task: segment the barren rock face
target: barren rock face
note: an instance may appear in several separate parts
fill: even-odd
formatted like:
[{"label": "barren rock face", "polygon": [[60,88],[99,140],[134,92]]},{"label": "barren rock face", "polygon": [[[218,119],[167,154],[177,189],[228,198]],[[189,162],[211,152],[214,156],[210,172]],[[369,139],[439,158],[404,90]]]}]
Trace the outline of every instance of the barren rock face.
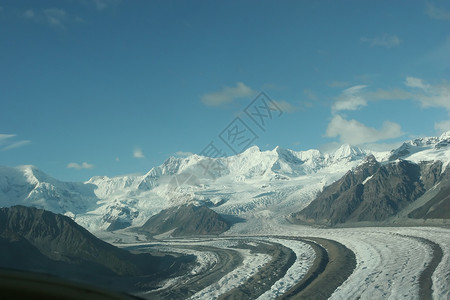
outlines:
[{"label": "barren rock face", "polygon": [[[442,162],[438,161],[432,162],[424,162],[417,164],[404,160],[400,160],[383,165],[379,164],[374,157],[367,157],[363,163],[334,183],[324,189],[310,205],[300,212],[294,215],[298,220],[309,222],[317,222],[322,224],[333,225],[348,222],[371,221],[383,221],[395,215],[440,182],[446,182],[446,172],[442,173]],[[420,218],[426,216],[426,212],[411,214],[410,217]],[[447,194],[443,190],[438,199],[444,199]],[[448,213],[439,214],[440,218],[448,217]],[[442,203],[441,208],[448,207]]]},{"label": "barren rock face", "polygon": [[174,229],[171,236],[203,235],[214,234],[219,234],[224,232],[230,228],[230,224],[218,214],[212,210],[204,206],[200,207],[192,205],[187,205],[176,208],[172,208],[162,211],[158,214],[150,218],[141,228],[142,230],[154,235],[164,233]]}]

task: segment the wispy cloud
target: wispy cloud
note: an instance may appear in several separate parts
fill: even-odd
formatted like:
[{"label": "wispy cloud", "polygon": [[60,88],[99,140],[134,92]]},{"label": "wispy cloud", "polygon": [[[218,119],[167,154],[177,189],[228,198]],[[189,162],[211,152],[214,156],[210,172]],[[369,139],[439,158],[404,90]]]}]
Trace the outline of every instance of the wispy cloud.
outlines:
[{"label": "wispy cloud", "polygon": [[412,94],[413,99],[418,101],[425,107],[441,107],[446,109],[450,111],[450,83],[446,82],[436,85],[432,85],[425,83],[422,79],[414,77],[407,77],[404,84],[408,87],[419,90]]},{"label": "wispy cloud", "polygon": [[177,151],[175,154],[176,156],[181,157],[187,157],[193,155],[193,153],[191,152]]},{"label": "wispy cloud", "polygon": [[67,15],[64,9],[50,8],[52,9],[44,9],[43,12],[44,15],[46,20],[50,25],[55,26],[63,26],[63,24],[67,19]]},{"label": "wispy cloud", "polygon": [[121,2],[121,0],[93,0],[92,2],[94,3],[95,7],[99,10],[103,10],[114,7],[118,6]]},{"label": "wispy cloud", "polygon": [[93,167],[95,166],[86,162],[82,162],[81,164],[73,162],[67,165],[67,168],[70,168],[78,170],[87,169],[95,168]]},{"label": "wispy cloud", "polygon": [[27,20],[33,22],[47,25],[54,28],[65,29],[67,24],[74,23],[83,23],[86,21],[81,17],[70,14],[63,9],[57,8],[47,8],[45,9],[36,10],[32,9],[29,9],[23,12],[22,17]]},{"label": "wispy cloud", "polygon": [[423,107],[441,107],[450,111],[450,83],[446,82],[439,84],[430,84],[420,78],[409,76],[405,78],[404,84],[404,88],[397,88],[390,90],[379,89],[375,91],[366,91],[367,86],[363,85],[354,86],[343,91],[332,107],[332,112],[335,113],[344,110],[356,110],[368,105],[369,102],[382,100],[387,101],[408,100],[420,102]]},{"label": "wispy cloud", "polygon": [[450,21],[450,11],[443,8],[439,8],[437,7],[433,4],[429,2],[426,3],[426,8],[425,12],[429,17],[434,19],[441,20]]},{"label": "wispy cloud", "polygon": [[136,158],[140,158],[138,159],[145,158],[145,156],[140,148],[135,148],[137,149],[134,149],[133,153],[133,157]]},{"label": "wispy cloud", "polygon": [[35,12],[31,9],[26,10],[23,14],[23,17],[29,19],[34,19],[36,16]]},{"label": "wispy cloud", "polygon": [[0,145],[4,144],[6,142],[10,139],[15,137],[17,135],[13,134],[0,134]]},{"label": "wispy cloud", "polygon": [[292,113],[298,110],[298,108],[290,103],[284,100],[276,101],[277,100],[272,100],[280,109],[283,112],[288,113]]},{"label": "wispy cloud", "polygon": [[407,91],[403,89],[397,88],[396,89],[388,90],[382,89],[378,89],[375,91],[369,91],[364,93],[364,97],[370,101],[385,100],[404,100],[413,99],[413,93]]},{"label": "wispy cloud", "polygon": [[316,94],[311,89],[307,89],[307,88],[303,90],[303,94],[310,100],[317,100],[318,98]]},{"label": "wispy cloud", "polygon": [[18,136],[15,134],[0,134],[0,147],[1,151],[6,151],[24,146],[30,143],[32,142],[28,140],[23,140],[15,141],[14,138]]},{"label": "wispy cloud", "polygon": [[437,122],[436,122],[434,126],[436,130],[440,132],[441,133],[445,132],[450,131],[450,120],[443,120],[445,121]]},{"label": "wispy cloud", "polygon": [[242,82],[238,82],[235,87],[223,87],[220,91],[204,94],[201,99],[204,104],[208,106],[219,106],[230,103],[237,99],[242,98],[249,98],[255,95],[257,93]]},{"label": "wispy cloud", "polygon": [[[373,101],[395,101],[404,100],[420,102],[423,107],[432,107],[443,108],[450,112],[450,83],[445,81],[439,84],[431,84],[420,78],[409,76],[403,81],[404,87],[390,90],[379,89],[375,91],[368,91],[368,86],[364,85],[354,86],[344,90],[332,106],[331,109],[334,116],[328,125],[326,132],[326,137],[338,137],[340,142],[358,145],[362,144],[373,143],[384,140],[396,138],[403,135],[400,125],[389,121],[385,121],[380,129],[369,127],[358,121],[353,119],[348,120],[340,114],[341,111],[352,110],[356,110],[368,105]],[[450,130],[450,120],[447,120],[435,123],[435,129],[441,132]]]},{"label": "wispy cloud", "polygon": [[396,47],[396,46],[400,45],[400,40],[396,35],[390,34],[384,34],[384,35],[377,37],[369,38],[365,37],[361,37],[360,40],[362,42],[369,43],[371,47],[378,46],[388,48]]},{"label": "wispy cloud", "polygon": [[402,136],[403,133],[399,124],[385,120],[381,129],[377,129],[369,127],[355,120],[347,120],[337,114],[330,122],[326,131],[326,137],[339,137],[340,142],[353,145],[357,145],[395,138]]},{"label": "wispy cloud", "polygon": [[64,9],[56,8],[48,8],[37,11],[32,9],[27,10],[21,15],[26,19],[34,22],[47,24],[51,26],[56,27],[63,28],[67,22],[71,21],[72,19],[66,12]]},{"label": "wispy cloud", "polygon": [[32,142],[28,140],[21,140],[23,141],[18,141],[10,144],[4,147],[2,150],[5,151],[21,147],[26,145]]},{"label": "wispy cloud", "polygon": [[429,84],[425,84],[422,79],[413,77],[406,77],[405,82],[404,84],[408,87],[415,88],[424,89],[422,90],[427,90],[430,86]]},{"label": "wispy cloud", "polygon": [[358,85],[350,88],[345,89],[335,102],[332,107],[332,112],[335,113],[339,111],[346,110],[356,110],[362,107],[367,105],[367,101],[364,98],[361,93],[362,90],[368,86],[364,85]]},{"label": "wispy cloud", "polygon": [[343,81],[339,81],[333,80],[335,81],[327,82],[327,86],[331,87],[340,88],[344,88],[349,86],[351,84],[348,82]]}]

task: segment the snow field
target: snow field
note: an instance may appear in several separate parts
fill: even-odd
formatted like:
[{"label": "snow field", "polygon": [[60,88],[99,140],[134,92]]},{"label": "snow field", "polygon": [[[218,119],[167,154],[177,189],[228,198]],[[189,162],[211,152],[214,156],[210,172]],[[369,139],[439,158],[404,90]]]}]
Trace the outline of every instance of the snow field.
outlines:
[{"label": "snow field", "polygon": [[450,229],[431,227],[415,227],[413,228],[402,228],[397,231],[402,234],[424,238],[434,242],[439,245],[443,253],[442,261],[437,267],[432,276],[433,288],[433,299],[450,299]]},{"label": "snow field", "polygon": [[336,240],[343,243],[355,253],[357,261],[357,266],[351,276],[332,294],[331,299],[347,299],[351,298],[372,299],[419,299],[419,278],[427,263],[431,262],[431,249],[427,244],[420,242],[416,239],[399,235],[386,233],[372,233],[368,232],[362,234],[355,239],[350,236],[339,236]]}]

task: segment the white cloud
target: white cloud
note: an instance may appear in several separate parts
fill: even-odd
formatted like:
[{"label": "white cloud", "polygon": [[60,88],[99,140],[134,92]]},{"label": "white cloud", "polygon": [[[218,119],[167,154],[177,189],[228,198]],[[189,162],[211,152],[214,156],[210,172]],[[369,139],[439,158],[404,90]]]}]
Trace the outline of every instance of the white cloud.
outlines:
[{"label": "white cloud", "polygon": [[436,122],[434,126],[436,130],[437,130],[441,133],[445,132],[450,131],[450,120],[444,120],[446,121]]},{"label": "white cloud", "polygon": [[333,113],[344,110],[356,110],[362,107],[367,105],[367,101],[363,97],[361,94],[361,90],[365,88],[365,85],[358,85],[347,89],[345,89],[339,97],[337,101],[333,104],[332,109]]},{"label": "white cloud", "polygon": [[405,85],[409,87],[423,89],[423,90],[427,90],[430,86],[430,85],[424,83],[422,79],[413,77],[406,77],[405,84]]},{"label": "white cloud", "polygon": [[83,162],[80,164],[72,162],[67,165],[67,168],[72,168],[78,170],[85,169],[89,169],[94,168],[94,165],[90,164],[86,162]]},{"label": "white cloud", "polygon": [[133,157],[136,158],[145,158],[145,157],[141,149],[140,148],[136,148],[133,153]]},{"label": "white cloud", "polygon": [[438,85],[432,85],[424,83],[423,79],[412,77],[407,77],[405,83],[406,86],[413,88],[418,88],[423,91],[420,93],[416,93],[412,94],[412,99],[420,102],[425,107],[441,107],[450,110],[450,84],[446,82],[442,84]]},{"label": "white cloud", "polygon": [[23,141],[18,141],[10,144],[4,147],[2,150],[5,151],[21,147],[30,143],[32,142],[28,140],[21,140]]},{"label": "white cloud", "polygon": [[326,136],[331,137],[338,137],[342,143],[346,143],[354,145],[375,142],[382,140],[390,139],[399,137],[403,135],[400,125],[387,121],[384,122],[382,128],[379,130],[374,128],[368,127],[361,123],[355,120],[347,120],[338,115],[336,115],[330,122],[326,131]]},{"label": "white cloud", "polygon": [[388,34],[384,34],[384,35],[377,37],[372,38],[362,37],[360,39],[361,42],[365,42],[370,44],[371,47],[378,46],[387,48],[391,48],[399,45],[401,41],[400,40],[396,35]]},{"label": "white cloud", "polygon": [[0,145],[7,143],[9,139],[10,139],[16,136],[15,134],[0,134]]},{"label": "white cloud", "polygon": [[443,8],[437,8],[434,4],[427,2],[426,5],[426,14],[430,17],[434,19],[450,21],[450,11]]},{"label": "white cloud", "polygon": [[255,95],[255,91],[241,82],[237,82],[236,87],[225,87],[221,90],[216,92],[209,93],[202,96],[202,101],[205,105],[210,106],[218,106],[232,102],[236,99],[241,98],[247,98]]}]

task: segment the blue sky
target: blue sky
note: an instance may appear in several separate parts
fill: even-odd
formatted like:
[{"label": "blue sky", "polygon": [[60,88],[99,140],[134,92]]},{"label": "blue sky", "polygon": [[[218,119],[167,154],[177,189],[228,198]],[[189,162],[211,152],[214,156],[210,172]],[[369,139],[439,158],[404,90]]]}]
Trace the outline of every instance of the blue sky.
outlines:
[{"label": "blue sky", "polygon": [[[264,150],[279,146],[295,150],[330,149],[344,143],[383,148],[413,137],[436,135],[450,128],[450,1],[130,1],[110,0],[0,1],[0,164],[11,166],[31,164],[62,180],[85,180],[94,175],[116,175],[146,171],[173,155],[202,152],[210,142],[230,153],[219,136],[237,117],[249,127],[256,137],[252,143]],[[243,111],[260,92],[264,92],[283,113],[268,120],[262,130]]]}]

